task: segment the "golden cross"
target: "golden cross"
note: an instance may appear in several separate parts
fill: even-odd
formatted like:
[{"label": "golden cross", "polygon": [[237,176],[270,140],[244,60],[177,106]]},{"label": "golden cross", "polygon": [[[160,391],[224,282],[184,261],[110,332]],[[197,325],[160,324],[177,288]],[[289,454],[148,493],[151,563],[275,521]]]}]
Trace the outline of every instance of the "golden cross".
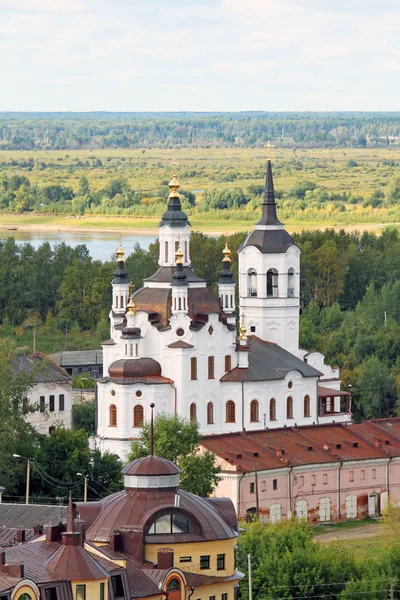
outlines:
[{"label": "golden cross", "polygon": [[177,163],[175,159],[175,157],[172,162],[173,163],[171,163],[174,168],[174,171],[176,171],[175,167],[180,163]]},{"label": "golden cross", "polygon": [[275,147],[276,146],[272,145],[270,140],[268,140],[267,145],[266,143],[265,147],[267,150],[267,160],[270,161],[271,159],[271,149]]}]

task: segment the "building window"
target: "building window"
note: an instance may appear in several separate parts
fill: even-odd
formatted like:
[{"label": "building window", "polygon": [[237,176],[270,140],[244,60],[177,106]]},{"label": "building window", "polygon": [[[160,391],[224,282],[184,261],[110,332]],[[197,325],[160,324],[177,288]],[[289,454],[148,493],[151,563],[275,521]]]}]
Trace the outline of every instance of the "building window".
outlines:
[{"label": "building window", "polygon": [[180,513],[170,513],[161,515],[154,521],[149,526],[146,534],[150,535],[159,534],[183,534],[196,532],[191,522]]},{"label": "building window", "polygon": [[267,273],[267,297],[278,297],[278,271],[275,269],[269,269]]},{"label": "building window", "polygon": [[327,474],[323,474],[322,479],[322,481],[323,485],[327,485],[328,481],[328,479]]},{"label": "building window", "polygon": [[61,411],[61,412],[65,410],[65,398],[64,394],[60,394],[59,397],[59,411]]},{"label": "building window", "polygon": [[214,413],[213,404],[212,402],[208,402],[207,407],[207,424],[213,424],[214,422]]},{"label": "building window", "polygon": [[295,288],[294,290],[295,282],[295,277],[294,279],[295,272],[293,268],[290,268],[288,272],[288,283],[287,296],[290,297],[294,297],[295,295]]},{"label": "building window", "polygon": [[255,483],[253,482],[252,481],[249,485],[250,489],[250,493],[252,494],[255,493]]},{"label": "building window", "polygon": [[184,259],[187,264],[188,260],[188,242],[186,241],[184,242],[184,246],[185,250],[184,251],[185,257]]},{"label": "building window", "polygon": [[269,420],[271,421],[275,421],[276,419],[276,402],[274,398],[273,397],[270,401],[269,412]]},{"label": "building window", "polygon": [[[45,600],[58,600],[57,589],[56,587],[52,587],[45,589]],[[2,596],[1,595],[0,600],[7,600],[7,596]],[[24,593],[23,595],[19,597],[19,600],[24,600]],[[31,600],[31,597],[27,595],[27,596],[26,600]]]},{"label": "building window", "polygon": [[191,403],[190,408],[190,421],[192,422],[196,422],[197,420],[197,408],[195,403]]},{"label": "building window", "polygon": [[168,591],[175,590],[180,590],[181,588],[180,583],[175,577],[168,582],[167,589]]},{"label": "building window", "polygon": [[217,554],[217,570],[225,570],[225,554]]},{"label": "building window", "polygon": [[168,262],[168,241],[165,241],[165,262]]},{"label": "building window", "polygon": [[40,412],[45,412],[45,396],[40,396],[40,405],[39,403]]},{"label": "building window", "polygon": [[221,600],[228,600],[228,593],[222,593],[221,596]]},{"label": "building window", "polygon": [[204,555],[200,556],[200,569],[202,570],[209,569],[210,567],[210,556],[208,555]]},{"label": "building window", "polygon": [[109,426],[112,427],[116,427],[117,425],[117,409],[115,405],[113,403],[109,408]]},{"label": "building window", "polygon": [[210,595],[209,600],[216,600],[216,596],[214,595],[212,596],[211,597]]},{"label": "building window", "polygon": [[253,422],[258,422],[259,420],[259,402],[256,400],[252,400],[250,406],[250,421]]},{"label": "building window", "polygon": [[86,585],[82,584],[78,584],[77,586],[76,584],[76,600],[86,600]]},{"label": "building window", "polygon": [[273,490],[277,490],[278,488],[278,481],[277,479],[273,479]]},{"label": "building window", "polygon": [[350,471],[349,474],[349,482],[354,482],[354,471]]},{"label": "building window", "polygon": [[226,404],[226,422],[229,423],[234,423],[236,422],[235,409],[235,404],[232,400],[228,400]]},{"label": "building window", "polygon": [[376,469],[372,469],[372,479],[376,479]]},{"label": "building window", "polygon": [[54,412],[55,410],[55,397],[54,395],[50,395],[49,400],[49,408],[50,412]]},{"label": "building window", "polygon": [[304,476],[300,476],[299,479],[299,487],[304,487]]},{"label": "building window", "polygon": [[136,427],[141,427],[143,426],[144,418],[144,411],[143,406],[139,405],[134,406],[133,417],[134,422],[133,426]]},{"label": "building window", "polygon": [[308,395],[307,394],[304,398],[304,417],[310,417],[310,396]]},{"label": "building window", "polygon": [[266,482],[264,479],[261,483],[261,491],[264,492],[266,491]]},{"label": "building window", "polygon": [[197,359],[196,357],[192,357],[191,360],[191,380],[197,380]]},{"label": "building window", "polygon": [[293,399],[290,395],[287,399],[287,419],[293,419]]},{"label": "building window", "polygon": [[225,372],[229,372],[231,369],[231,355],[226,355],[225,358]]},{"label": "building window", "polygon": [[365,481],[365,470],[361,470],[361,480],[364,481]]},{"label": "building window", "polygon": [[119,299],[118,295],[116,295],[115,300],[116,308],[120,307],[118,305]]},{"label": "building window", "polygon": [[100,600],[105,600],[105,584],[106,583],[102,582],[100,584]]},{"label": "building window", "polygon": [[312,476],[311,474],[311,485],[314,486],[316,485],[316,477],[314,473]]},{"label": "building window", "polygon": [[208,359],[208,379],[214,379],[214,356],[209,356]]},{"label": "building window", "polygon": [[257,296],[257,274],[255,270],[256,269],[250,269],[248,272],[248,296]]},{"label": "building window", "polygon": [[192,562],[192,557],[190,556],[181,556],[180,559],[180,563]]},{"label": "building window", "polygon": [[120,575],[111,576],[112,587],[113,589],[114,598],[125,598],[124,587],[123,588],[122,576]]}]

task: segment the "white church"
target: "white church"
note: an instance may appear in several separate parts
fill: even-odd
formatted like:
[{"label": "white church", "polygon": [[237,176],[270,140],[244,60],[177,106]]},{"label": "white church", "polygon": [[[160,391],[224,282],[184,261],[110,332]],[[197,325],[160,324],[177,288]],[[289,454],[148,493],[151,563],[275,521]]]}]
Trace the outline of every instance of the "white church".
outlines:
[{"label": "white church", "polygon": [[300,267],[300,250],[277,217],[271,162],[268,158],[261,218],[239,249],[239,306],[236,305],[236,286],[230,266],[230,251],[226,243],[218,284],[218,297],[191,268],[190,249],[190,222],[182,209],[178,191],[180,186],[175,174],[171,181],[168,207],[159,224],[159,269],[132,295],[124,265],[124,252],[121,245],[118,251],[118,267],[112,282],[113,302],[110,314],[110,339],[103,343],[103,378],[98,381],[98,407],[96,444],[103,451],[113,452],[125,458],[144,421],[150,419],[150,404],[155,403],[155,413],[176,414],[198,422],[202,434],[206,435],[327,423],[352,423],[349,393],[340,391],[339,369],[326,365],[322,354],[299,349]]}]

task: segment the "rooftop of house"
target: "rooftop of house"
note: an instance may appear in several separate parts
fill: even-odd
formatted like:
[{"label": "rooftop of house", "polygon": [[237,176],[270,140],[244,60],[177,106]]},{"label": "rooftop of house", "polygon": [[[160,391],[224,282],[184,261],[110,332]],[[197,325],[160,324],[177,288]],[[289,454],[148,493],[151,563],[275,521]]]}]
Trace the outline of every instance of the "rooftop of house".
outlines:
[{"label": "rooftop of house", "polygon": [[32,375],[34,383],[61,382],[71,382],[72,378],[65,370],[39,351],[31,354],[22,354],[13,360],[13,369],[16,374],[22,371]]},{"label": "rooftop of house", "polygon": [[253,472],[255,463],[259,471],[301,465],[396,457],[400,457],[400,418],[392,418],[349,425],[336,423],[332,424],[282,428],[208,436],[202,438],[201,445],[232,465],[234,471],[241,473]]},{"label": "rooftop of house", "polygon": [[79,367],[101,365],[103,364],[103,354],[102,350],[93,349],[92,350],[67,351],[54,353],[49,355],[49,358],[58,365],[64,367]]}]

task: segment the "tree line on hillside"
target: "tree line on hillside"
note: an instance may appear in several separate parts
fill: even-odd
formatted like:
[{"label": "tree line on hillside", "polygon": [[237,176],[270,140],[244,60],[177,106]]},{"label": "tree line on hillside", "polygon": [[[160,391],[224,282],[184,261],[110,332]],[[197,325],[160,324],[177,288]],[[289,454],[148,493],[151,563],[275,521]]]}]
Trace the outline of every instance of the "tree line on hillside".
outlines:
[{"label": "tree line on hillside", "polygon": [[66,115],[48,113],[39,114],[0,113],[0,149],[9,150],[103,148],[168,147],[191,147],[232,146],[247,147],[262,146],[269,140],[279,140],[280,145],[293,146],[344,147],[388,146],[399,143],[400,129],[400,113],[279,113],[252,112],[246,113],[190,113],[178,114],[102,113]]},{"label": "tree line on hillside", "polygon": [[[301,249],[301,300],[300,345],[309,350],[319,350],[325,354],[328,362],[341,368],[345,387],[352,386],[356,419],[388,416],[399,410],[400,386],[400,237],[398,230],[388,228],[381,235],[338,232],[332,230],[305,232],[294,235],[294,239]],[[0,242],[0,335],[16,339],[19,344],[34,323],[38,326],[38,345],[59,339],[60,346],[51,351],[62,350],[66,332],[90,343],[92,335],[92,347],[109,336],[108,314],[111,303],[111,282],[116,262],[101,262],[90,257],[85,245],[73,249],[64,244],[53,246],[45,242],[36,250],[29,244],[18,245],[12,237]],[[224,237],[214,238],[194,231],[191,241],[192,266],[198,275],[208,280],[215,292],[221,262]],[[156,271],[158,260],[158,240],[146,250],[137,245],[127,254],[126,268],[137,290],[144,279]],[[238,232],[228,238],[232,253],[232,268],[237,281],[237,250],[246,235]]]}]

